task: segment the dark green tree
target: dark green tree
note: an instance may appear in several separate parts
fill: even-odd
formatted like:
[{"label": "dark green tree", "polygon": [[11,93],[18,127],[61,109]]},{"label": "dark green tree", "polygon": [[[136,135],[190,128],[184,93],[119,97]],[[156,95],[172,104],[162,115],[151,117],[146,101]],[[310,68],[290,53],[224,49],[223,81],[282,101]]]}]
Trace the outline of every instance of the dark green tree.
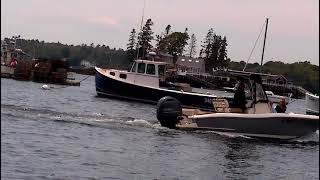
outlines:
[{"label": "dark green tree", "polygon": [[190,57],[194,57],[196,53],[196,44],[197,38],[196,40],[195,34],[192,34],[191,36],[189,45],[188,50],[188,56]]},{"label": "dark green tree", "polygon": [[167,52],[173,56],[173,63],[175,64],[177,60],[179,55],[181,56],[183,52],[184,48],[187,44],[187,41],[189,38],[188,34],[185,31],[184,33],[180,32],[173,32],[165,38],[168,44],[167,50],[169,51]]},{"label": "dark green tree", "polygon": [[211,49],[213,41],[213,37],[214,33],[213,32],[213,28],[210,28],[204,40],[202,46],[201,44],[201,48],[199,56],[203,58],[205,62],[205,71],[207,72],[211,72],[212,70],[212,64],[210,62],[211,53]]},{"label": "dark green tree", "polygon": [[206,72],[211,73],[214,68],[226,68],[230,60],[227,56],[227,48],[226,50],[227,42],[226,37],[221,38],[221,36],[214,33],[212,28],[210,29],[209,29],[202,46],[201,45],[202,49],[200,51],[200,57],[204,58],[205,62],[205,66]]},{"label": "dark green tree", "polygon": [[171,26],[170,24],[166,26],[165,31],[164,37],[165,35],[165,37],[169,35],[170,34]]},{"label": "dark green tree", "polygon": [[156,42],[157,42],[156,45],[157,50],[161,52],[167,52],[168,43],[167,41],[167,37],[169,36],[171,28],[171,25],[167,25],[165,29],[164,33],[163,33],[160,35],[156,35],[156,39],[157,37]]},{"label": "dark green tree", "polygon": [[226,37],[224,36],[222,40],[221,39],[219,44],[220,46],[218,52],[218,63],[216,67],[221,68],[225,68],[227,67],[229,62],[230,62],[230,59],[228,59],[227,54],[227,50],[226,48],[228,44],[227,43]]},{"label": "dark green tree", "polygon": [[127,45],[127,52],[126,50],[127,56],[129,61],[132,62],[135,58],[136,53],[136,49],[135,49],[137,45],[136,44],[136,30],[134,29],[132,29],[131,33],[130,31],[129,41]]},{"label": "dark green tree", "polygon": [[151,42],[153,39],[153,32],[151,28],[151,27],[153,24],[152,20],[150,19],[148,19],[143,27],[141,32],[140,32],[138,36],[139,50],[139,55],[142,59],[143,58],[146,56],[147,52],[151,50],[153,46],[152,46]]},{"label": "dark green tree", "polygon": [[208,31],[208,32],[204,40],[202,46],[201,44],[201,48],[199,56],[205,59],[209,57],[210,55],[210,51],[211,45],[213,41],[213,30],[211,27]]},{"label": "dark green tree", "polygon": [[218,68],[220,65],[218,59],[219,54],[219,50],[221,46],[221,36],[219,36],[214,33],[213,36],[213,42],[211,43],[210,52],[211,50],[210,55],[208,61],[210,62],[208,62],[210,65],[211,69],[214,68]]},{"label": "dark green tree", "polygon": [[67,47],[63,47],[62,50],[62,54],[64,58],[68,58],[70,55],[70,49],[66,46]]}]

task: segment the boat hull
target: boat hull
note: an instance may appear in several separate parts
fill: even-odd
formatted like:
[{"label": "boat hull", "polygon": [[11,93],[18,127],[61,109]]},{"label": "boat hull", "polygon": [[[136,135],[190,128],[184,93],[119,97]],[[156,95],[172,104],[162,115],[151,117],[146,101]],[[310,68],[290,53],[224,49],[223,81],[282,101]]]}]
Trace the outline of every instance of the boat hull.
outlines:
[{"label": "boat hull", "polygon": [[276,113],[274,114],[270,113],[266,114],[248,114],[226,113],[210,113],[212,114],[201,115],[197,115],[189,117],[189,122],[193,123],[181,123],[176,126],[178,129],[187,130],[207,130],[212,131],[225,132],[244,135],[251,137],[265,138],[280,139],[292,139],[308,135],[313,133],[319,129],[319,117],[310,115]]},{"label": "boat hull", "polygon": [[[122,99],[138,101],[146,103],[156,104],[161,98],[165,96],[169,96],[174,97],[179,100],[184,107],[196,107],[202,109],[213,111],[213,106],[212,101],[217,98],[211,95],[198,94],[194,93],[184,92],[172,90],[142,86],[137,85],[120,81],[109,77],[101,73],[96,69],[95,79],[97,96],[104,97]],[[232,101],[232,98],[225,98],[230,102]]]}]

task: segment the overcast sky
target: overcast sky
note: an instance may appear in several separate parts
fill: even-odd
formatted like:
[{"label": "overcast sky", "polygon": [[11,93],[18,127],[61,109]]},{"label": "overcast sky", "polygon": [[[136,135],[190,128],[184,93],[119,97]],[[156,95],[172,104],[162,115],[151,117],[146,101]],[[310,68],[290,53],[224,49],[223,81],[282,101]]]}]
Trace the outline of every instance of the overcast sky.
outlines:
[{"label": "overcast sky", "polygon": [[[319,66],[319,0],[191,0],[146,0],[145,19],[150,18],[154,21],[153,31],[157,34],[164,31],[167,24],[171,25],[173,31],[184,31],[185,27],[189,28],[189,33],[195,33],[197,40],[198,50],[209,28],[213,28],[217,34],[227,36],[228,46],[228,56],[234,61],[247,60],[267,16],[269,18],[269,22],[264,61],[277,60],[287,62],[308,61]],[[140,29],[141,18],[144,0],[1,0],[1,39],[15,35],[20,35],[26,39],[37,39],[49,42],[59,42],[73,45],[84,43],[104,44],[113,47],[125,49],[131,28]],[[263,42],[263,33],[250,61],[251,62],[260,62]]]}]

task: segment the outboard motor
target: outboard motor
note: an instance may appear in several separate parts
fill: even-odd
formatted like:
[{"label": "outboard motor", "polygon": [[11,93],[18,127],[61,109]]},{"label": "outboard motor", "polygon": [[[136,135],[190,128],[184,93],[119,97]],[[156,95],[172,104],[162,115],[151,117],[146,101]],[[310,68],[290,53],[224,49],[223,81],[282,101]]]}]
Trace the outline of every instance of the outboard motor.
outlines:
[{"label": "outboard motor", "polygon": [[182,108],[181,104],[178,100],[174,98],[169,96],[165,96],[158,101],[157,108],[157,118],[160,122],[161,125],[168,128],[174,129],[177,123],[179,122],[178,117],[182,115]]}]

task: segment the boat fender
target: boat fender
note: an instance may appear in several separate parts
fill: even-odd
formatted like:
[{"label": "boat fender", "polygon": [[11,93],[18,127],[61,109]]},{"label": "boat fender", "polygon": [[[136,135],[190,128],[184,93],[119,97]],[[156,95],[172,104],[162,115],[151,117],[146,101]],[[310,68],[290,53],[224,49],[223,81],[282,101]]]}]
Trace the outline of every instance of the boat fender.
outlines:
[{"label": "boat fender", "polygon": [[182,116],[182,108],[181,104],[178,100],[174,98],[169,96],[165,96],[158,101],[157,108],[157,118],[162,126],[172,129],[174,129],[179,121],[178,117]]}]

